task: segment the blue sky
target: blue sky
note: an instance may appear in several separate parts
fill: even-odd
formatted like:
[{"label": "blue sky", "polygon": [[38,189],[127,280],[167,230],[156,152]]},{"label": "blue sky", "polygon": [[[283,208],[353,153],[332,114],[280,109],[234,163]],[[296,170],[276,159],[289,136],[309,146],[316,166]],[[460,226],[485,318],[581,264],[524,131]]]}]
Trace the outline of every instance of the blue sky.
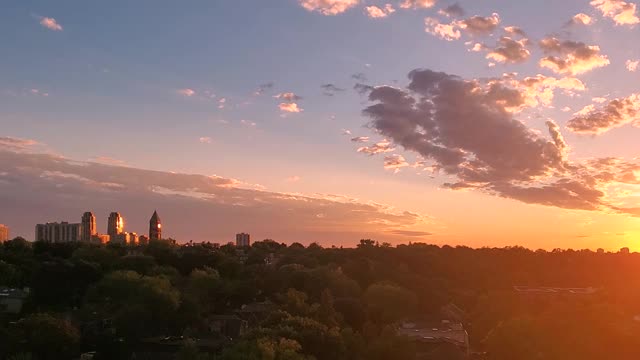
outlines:
[{"label": "blue sky", "polygon": [[[385,7],[386,1],[352,1],[353,7],[331,17],[301,6],[314,0],[227,1],[205,0],[176,1],[154,0],[95,2],[67,0],[63,1],[9,1],[0,6],[0,80],[0,136],[34,140],[46,147],[46,151],[78,161],[94,161],[160,171],[224,176],[276,192],[311,194],[340,194],[367,202],[377,202],[437,219],[418,226],[419,230],[442,234],[440,241],[464,242],[468,232],[455,230],[461,223],[464,227],[487,226],[480,238],[512,237],[514,229],[500,228],[500,212],[518,213],[517,224],[535,216],[554,218],[570,210],[573,218],[602,217],[601,224],[587,231],[595,234],[591,248],[605,237],[601,233],[615,224],[634,232],[635,219],[606,210],[584,213],[538,201],[538,206],[487,191],[454,192],[440,188],[451,176],[431,175],[405,165],[397,171],[383,168],[383,156],[367,156],[355,150],[389,137],[371,125],[362,111],[372,103],[352,89],[358,81],[351,75],[364,73],[367,85],[403,88],[409,83],[408,74],[412,69],[432,69],[468,79],[500,78],[504,73],[517,72],[519,78],[540,74],[558,79],[570,76],[539,67],[538,60],[546,54],[536,43],[547,36],[599,46],[610,64],[576,75],[587,89],[569,94],[557,91],[550,106],[531,106],[516,115],[533,133],[546,133],[548,118],[558,124],[571,149],[572,161],[605,157],[636,158],[638,129],[630,125],[611,129],[604,135],[588,136],[563,129],[578,111],[600,96],[608,101],[637,92],[638,72],[627,71],[624,62],[640,58],[640,51],[634,41],[640,34],[639,25],[616,23],[588,1],[459,1],[466,14],[458,19],[499,14],[500,24],[493,33],[482,36],[463,35],[460,40],[446,41],[425,31],[425,18],[435,18],[444,23],[455,21],[437,13],[455,2],[439,1],[429,8],[402,8],[400,1],[387,3],[396,11],[379,20],[367,16],[367,6]],[[484,52],[469,51],[474,42],[494,46],[505,26],[517,26],[525,31],[531,55],[529,61],[489,66]],[[291,92],[303,98],[294,102],[304,111],[289,114],[277,108],[282,101],[273,96]],[[474,219],[458,219],[461,208],[486,208],[497,212]],[[394,140],[398,154],[412,164],[420,159],[416,151],[403,151],[405,145]],[[566,25],[579,12],[594,19],[588,27]],[[332,84],[342,89],[331,96],[323,95],[322,84]],[[566,242],[583,229],[574,229],[554,235]],[[50,29],[40,23],[45,18],[54,19],[61,29]],[[349,141],[356,136],[371,137],[368,145]],[[273,83],[272,87],[257,95],[260,85]],[[342,0],[316,0],[320,5]],[[194,92],[192,96],[183,95],[186,89]],[[626,198],[625,207],[634,203]],[[621,0],[606,0],[615,5]]]}]

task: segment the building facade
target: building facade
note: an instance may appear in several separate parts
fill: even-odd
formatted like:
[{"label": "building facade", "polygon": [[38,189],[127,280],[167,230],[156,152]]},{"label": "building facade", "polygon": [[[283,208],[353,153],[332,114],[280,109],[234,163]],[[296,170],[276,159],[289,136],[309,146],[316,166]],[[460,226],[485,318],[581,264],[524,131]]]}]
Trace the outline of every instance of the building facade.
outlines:
[{"label": "building facade", "polygon": [[80,241],[81,237],[81,229],[82,225],[78,223],[72,224],[66,222],[57,223],[49,223],[36,225],[35,241],[41,241],[55,243],[60,243]]},{"label": "building facade", "polygon": [[157,240],[162,239],[162,226],[161,221],[156,211],[155,210],[150,220],[149,235],[149,239],[152,240]]},{"label": "building facade", "polygon": [[9,240],[9,227],[5,225],[0,224],[0,243],[4,242],[8,240]]},{"label": "building facade", "polygon": [[85,212],[82,217],[81,224],[82,225],[81,230],[82,234],[80,239],[84,242],[91,242],[93,236],[97,234],[97,229],[96,218],[92,212]]},{"label": "building facade", "polygon": [[241,233],[236,235],[236,246],[239,247],[249,247],[250,245],[250,234],[245,233]]},{"label": "building facade", "polygon": [[124,231],[124,220],[120,213],[116,212],[112,212],[109,217],[108,222],[107,230],[107,234],[111,236],[113,242],[113,237],[122,234]]}]

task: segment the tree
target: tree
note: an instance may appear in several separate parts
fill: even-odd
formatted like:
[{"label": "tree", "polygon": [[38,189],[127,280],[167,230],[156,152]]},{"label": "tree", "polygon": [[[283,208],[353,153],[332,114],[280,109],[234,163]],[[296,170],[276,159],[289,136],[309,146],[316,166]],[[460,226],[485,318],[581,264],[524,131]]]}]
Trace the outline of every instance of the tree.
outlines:
[{"label": "tree", "polygon": [[377,283],[370,286],[366,291],[364,295],[364,299],[369,311],[370,315],[374,319],[383,323],[392,323],[412,314],[417,304],[417,300],[414,293],[402,287],[389,283]]},{"label": "tree", "polygon": [[116,271],[106,276],[89,292],[88,301],[96,306],[101,312],[104,317],[114,317],[118,333],[126,338],[138,340],[147,336],[166,334],[170,321],[170,315],[176,311],[180,302],[180,294],[165,277],[158,277],[144,276],[132,271]]},{"label": "tree", "polygon": [[44,360],[53,359],[69,359],[77,354],[80,337],[79,331],[68,321],[54,317],[48,314],[33,314],[21,321],[19,328],[20,334],[26,345],[26,350],[34,354],[35,358]]}]

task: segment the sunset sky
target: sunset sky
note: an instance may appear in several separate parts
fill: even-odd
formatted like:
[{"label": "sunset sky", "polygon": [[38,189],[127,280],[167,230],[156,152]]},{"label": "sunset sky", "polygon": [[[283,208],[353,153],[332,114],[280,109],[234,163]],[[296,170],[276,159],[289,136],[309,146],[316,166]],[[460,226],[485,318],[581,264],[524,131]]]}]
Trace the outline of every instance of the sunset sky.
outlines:
[{"label": "sunset sky", "polygon": [[181,241],[232,241],[236,232],[250,232],[254,240],[269,238],[279,241],[353,246],[361,237],[396,243],[421,242],[479,247],[517,245],[533,248],[640,248],[640,11],[634,1],[608,0],[519,1],[507,0],[392,0],[225,0],[47,1],[5,1],[0,8],[0,223],[10,225],[12,235],[32,239],[35,223],[51,221],[79,222],[84,210],[96,213],[100,232],[105,232],[108,212],[121,211],[128,231],[147,232],[149,216],[157,209],[163,221],[165,234]]}]

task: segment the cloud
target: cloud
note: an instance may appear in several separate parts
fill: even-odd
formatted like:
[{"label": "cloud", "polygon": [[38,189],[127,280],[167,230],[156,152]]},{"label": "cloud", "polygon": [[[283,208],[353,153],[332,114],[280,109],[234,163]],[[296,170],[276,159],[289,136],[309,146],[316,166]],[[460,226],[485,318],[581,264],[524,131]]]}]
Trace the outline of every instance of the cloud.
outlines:
[{"label": "cloud", "polygon": [[368,17],[376,19],[385,18],[396,11],[391,4],[387,4],[383,7],[373,6],[369,6],[365,7],[365,13],[366,11]]},{"label": "cloud", "polygon": [[210,137],[200,137],[199,140],[199,142],[204,144],[208,144],[212,143],[212,138]]},{"label": "cloud", "polygon": [[272,82],[270,82],[263,84],[259,85],[259,86],[254,93],[255,96],[260,96],[264,94],[266,92],[270,91],[276,85]]},{"label": "cloud", "polygon": [[360,0],[299,0],[300,5],[304,8],[309,11],[315,11],[320,13],[324,15],[331,16],[340,14],[354,7],[360,3]]},{"label": "cloud", "polygon": [[465,15],[465,11],[464,10],[457,2],[453,4],[438,11],[440,12],[437,12],[441,15],[449,17],[461,17]]},{"label": "cloud", "polygon": [[177,92],[178,94],[183,96],[190,97],[196,95],[196,91],[192,89],[188,88],[178,89]]},{"label": "cloud", "polygon": [[291,176],[286,179],[287,182],[299,182],[301,179],[301,177],[299,176]]},{"label": "cloud", "polygon": [[578,13],[569,21],[568,25],[582,25],[586,26],[591,25],[594,21],[589,15],[582,13]]},{"label": "cloud", "polygon": [[626,2],[622,0],[593,0],[590,4],[597,9],[606,17],[610,18],[618,25],[634,25],[640,23],[640,19],[637,15],[637,7],[635,3]]},{"label": "cloud", "polygon": [[594,105],[590,105],[575,113],[573,118],[567,123],[567,128],[576,133],[597,135],[622,126],[629,124],[640,127],[640,94],[633,94],[625,98],[612,100],[598,110]]},{"label": "cloud", "polygon": [[351,78],[363,83],[368,81],[367,76],[363,73],[356,73],[351,75]]},{"label": "cloud", "polygon": [[44,27],[48,28],[49,30],[56,31],[63,31],[63,27],[56,21],[56,19],[48,17],[41,17],[40,20],[40,24]]},{"label": "cloud", "polygon": [[[585,43],[572,41],[561,41],[554,37],[546,37],[540,41],[540,48],[548,55],[540,60],[539,65],[544,68],[547,68],[559,74],[567,74],[576,75],[591,71],[591,70],[609,65],[610,62],[607,56],[600,53],[600,47],[593,45],[586,45]],[[562,57],[551,55],[548,54],[556,54]]]},{"label": "cloud", "polygon": [[502,36],[498,41],[496,46],[488,51],[486,58],[500,63],[522,63],[528,60],[531,55],[530,51],[528,50],[529,40],[525,38],[526,39],[515,40],[509,37]]},{"label": "cloud", "polygon": [[225,98],[220,98],[222,99],[218,100],[218,107],[219,109],[223,109],[225,108],[227,103],[227,99]]},{"label": "cloud", "polygon": [[473,16],[463,20],[455,20],[449,23],[442,23],[439,19],[430,17],[425,19],[425,31],[433,35],[449,41],[460,39],[463,34],[470,36],[484,36],[491,35],[500,23],[500,15],[494,12],[492,15],[487,17],[477,16]]},{"label": "cloud", "polygon": [[391,234],[400,236],[411,237],[421,237],[432,236],[433,234],[429,232],[418,231],[402,230],[394,230],[389,232],[391,233]]},{"label": "cloud", "polygon": [[360,94],[360,95],[364,95],[370,93],[374,88],[375,87],[366,84],[360,83],[356,83],[354,86],[354,90]]},{"label": "cloud", "polygon": [[395,172],[393,173],[398,173],[401,169],[405,167],[409,167],[410,165],[405,159],[402,155],[392,154],[394,155],[389,155],[384,157],[384,168],[387,170],[392,170]]},{"label": "cloud", "polygon": [[353,135],[351,134],[353,133],[349,130],[347,129],[342,129],[342,135],[349,136]]},{"label": "cloud", "polygon": [[351,138],[352,143],[353,142],[360,143],[365,143],[369,141],[370,139],[369,137],[365,136],[358,136],[360,137],[355,137]]},{"label": "cloud", "polygon": [[291,92],[287,92],[285,93],[281,93],[274,96],[274,98],[289,102],[295,102],[303,99],[299,96]]},{"label": "cloud", "polygon": [[412,9],[410,8],[417,9],[421,8],[423,9],[430,8],[434,6],[436,2],[436,0],[402,0],[402,1],[399,6],[404,9]]},{"label": "cloud", "polygon": [[334,96],[336,93],[345,91],[345,89],[339,87],[333,84],[324,84],[320,86],[323,90],[323,95],[328,96]]},{"label": "cloud", "polygon": [[[352,244],[362,237],[381,236],[397,229],[422,231],[427,217],[419,214],[392,210],[389,206],[363,202],[341,196],[319,195],[310,196],[260,190],[234,179],[194,174],[174,173],[77,161],[45,154],[29,154],[0,150],[0,160],[4,171],[0,176],[0,197],[5,205],[0,211],[0,217],[11,225],[16,233],[31,239],[33,235],[33,223],[49,221],[78,221],[83,212],[91,210],[101,219],[116,209],[127,218],[128,231],[144,232],[153,209],[157,209],[163,218],[166,234],[181,240],[224,242],[241,229],[258,238],[273,238],[279,241],[292,242],[302,238],[309,242],[330,239],[333,244]],[[320,219],[316,214],[325,214]]]},{"label": "cloud", "polygon": [[241,119],[243,120],[240,120],[240,124],[247,127],[253,128],[257,126],[258,125],[254,122],[245,119]]},{"label": "cloud", "polygon": [[368,126],[378,134],[389,138],[382,148],[389,149],[399,146],[422,157],[424,168],[430,167],[447,180],[443,186],[450,189],[474,189],[490,194],[529,203],[572,209],[610,211],[628,213],[632,210],[614,206],[621,195],[611,188],[621,184],[636,184],[640,182],[631,169],[640,169],[639,165],[620,160],[607,168],[596,159],[574,162],[569,159],[569,148],[556,122],[546,121],[547,135],[528,127],[515,117],[527,100],[527,87],[534,88],[546,82],[555,86],[565,81],[556,79],[550,80],[541,76],[520,81],[510,76],[503,80],[465,80],[457,76],[429,70],[417,69],[409,73],[410,84],[405,89],[379,85],[369,94],[369,100],[374,103],[363,110],[363,114],[370,119]]},{"label": "cloud", "polygon": [[635,72],[637,71],[640,64],[640,60],[634,60],[636,61],[631,60],[627,60],[625,64],[626,68],[629,72]]},{"label": "cloud", "polygon": [[357,149],[357,152],[366,154],[372,156],[378,154],[391,152],[395,151],[395,147],[393,147],[391,142],[385,139],[371,146],[365,147],[361,147]]},{"label": "cloud", "polygon": [[116,159],[112,157],[106,156],[98,156],[89,159],[89,162],[93,162],[107,165],[126,166],[126,162],[122,160]]},{"label": "cloud", "polygon": [[280,103],[279,105],[279,109],[284,112],[291,113],[299,113],[305,110],[301,108],[300,108],[297,103]]},{"label": "cloud", "polygon": [[0,151],[8,151],[19,152],[19,153],[36,151],[41,144],[35,140],[4,136],[0,136]]}]

